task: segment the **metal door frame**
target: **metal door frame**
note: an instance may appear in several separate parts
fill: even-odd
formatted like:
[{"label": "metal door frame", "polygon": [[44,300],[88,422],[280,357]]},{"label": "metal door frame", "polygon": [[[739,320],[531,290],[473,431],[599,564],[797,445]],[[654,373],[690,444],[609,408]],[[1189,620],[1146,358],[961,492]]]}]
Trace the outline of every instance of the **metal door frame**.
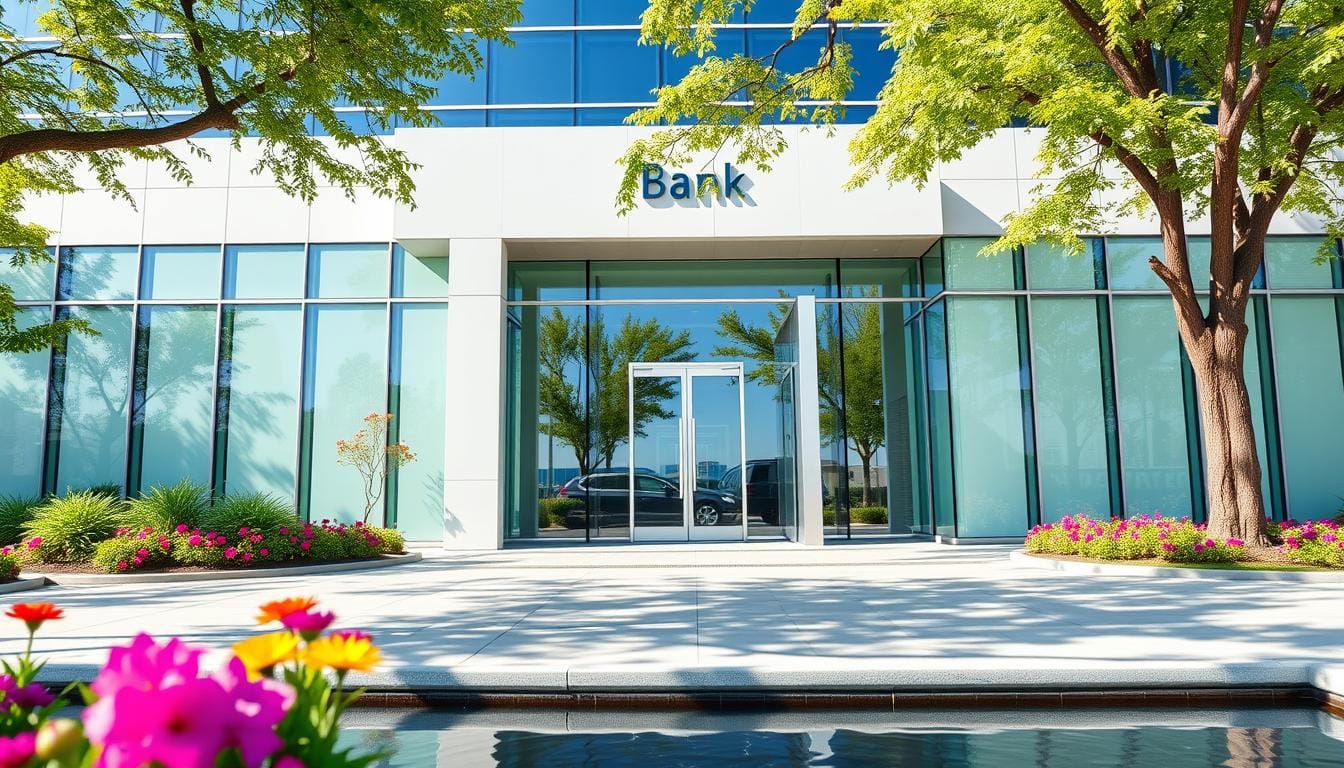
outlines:
[{"label": "metal door frame", "polygon": [[[743,363],[686,362],[682,363],[656,362],[636,362],[628,364],[627,381],[627,454],[629,525],[630,541],[655,541],[746,540],[748,531],[746,447],[744,390],[745,384]],[[739,538],[728,538],[703,534],[729,530],[718,526],[696,526],[692,524],[695,483],[698,467],[695,451],[695,427],[693,413],[693,378],[710,376],[736,377],[738,389],[739,464],[742,476],[739,504],[741,512]],[[655,535],[638,536],[635,524],[635,463],[634,382],[636,378],[676,378],[680,380],[681,409],[679,419],[680,460],[679,483],[683,506],[682,527],[646,528],[646,533]]]}]

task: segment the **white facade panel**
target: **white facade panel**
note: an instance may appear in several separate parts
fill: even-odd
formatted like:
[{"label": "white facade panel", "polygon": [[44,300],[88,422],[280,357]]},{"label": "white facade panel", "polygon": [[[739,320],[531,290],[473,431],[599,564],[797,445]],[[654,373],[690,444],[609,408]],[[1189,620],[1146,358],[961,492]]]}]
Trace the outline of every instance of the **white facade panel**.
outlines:
[{"label": "white facade panel", "polygon": [[309,208],[306,204],[276,188],[230,188],[228,192],[225,240],[231,243],[295,243],[304,241],[309,228]]},{"label": "white facade panel", "polygon": [[188,188],[151,188],[144,191],[144,242],[168,244],[191,243],[218,243],[224,240],[228,192],[225,187],[192,187]]}]

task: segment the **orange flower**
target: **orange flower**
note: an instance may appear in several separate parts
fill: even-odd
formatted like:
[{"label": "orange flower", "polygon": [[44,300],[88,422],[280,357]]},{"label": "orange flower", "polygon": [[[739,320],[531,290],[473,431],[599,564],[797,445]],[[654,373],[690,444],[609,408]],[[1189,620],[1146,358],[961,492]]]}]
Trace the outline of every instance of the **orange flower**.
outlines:
[{"label": "orange flower", "polygon": [[259,607],[261,612],[257,617],[257,623],[263,624],[273,621],[280,621],[291,613],[307,611],[316,606],[319,602],[313,597],[292,597],[268,602]]},{"label": "orange flower", "polygon": [[23,621],[28,627],[31,632],[35,632],[45,621],[63,618],[63,609],[56,607],[53,603],[15,603],[5,615]]}]

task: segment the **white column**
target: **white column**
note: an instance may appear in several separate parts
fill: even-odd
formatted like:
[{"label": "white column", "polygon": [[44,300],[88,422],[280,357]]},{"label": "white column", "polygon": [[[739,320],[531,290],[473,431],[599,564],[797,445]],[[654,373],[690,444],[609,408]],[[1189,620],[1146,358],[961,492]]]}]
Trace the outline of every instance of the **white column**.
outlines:
[{"label": "white column", "polygon": [[502,240],[493,238],[450,240],[448,306],[444,484],[445,548],[464,550],[500,549],[502,543],[504,398],[506,339],[504,323],[506,251]]},{"label": "white column", "polygon": [[823,508],[820,443],[818,372],[815,298],[811,294],[797,297],[794,309],[797,338],[797,363],[795,371],[797,398],[795,408],[796,420],[796,459],[798,511],[798,543],[811,546],[824,545]]}]

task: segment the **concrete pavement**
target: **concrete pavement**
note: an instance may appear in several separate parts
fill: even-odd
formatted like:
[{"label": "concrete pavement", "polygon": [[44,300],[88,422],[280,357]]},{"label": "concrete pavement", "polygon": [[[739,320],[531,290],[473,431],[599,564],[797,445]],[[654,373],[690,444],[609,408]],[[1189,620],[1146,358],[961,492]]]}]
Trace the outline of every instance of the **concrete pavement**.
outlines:
[{"label": "concrete pavement", "polygon": [[[339,615],[338,624],[372,631],[383,650],[387,663],[360,683],[397,688],[547,692],[711,689],[855,691],[1257,686],[1314,684],[1344,694],[1344,584],[1164,580],[1060,573],[1013,566],[1006,547],[953,547],[910,541],[807,548],[775,543],[542,548],[480,553],[427,552],[423,562],[380,571],[255,581],[47,588],[13,598],[56,601],[68,616],[43,628],[35,648],[50,661],[49,679],[87,678],[109,647],[142,630],[223,648],[256,629],[251,619],[259,602],[286,595],[314,594]],[[18,631],[0,634],[0,655],[22,650]]]}]

